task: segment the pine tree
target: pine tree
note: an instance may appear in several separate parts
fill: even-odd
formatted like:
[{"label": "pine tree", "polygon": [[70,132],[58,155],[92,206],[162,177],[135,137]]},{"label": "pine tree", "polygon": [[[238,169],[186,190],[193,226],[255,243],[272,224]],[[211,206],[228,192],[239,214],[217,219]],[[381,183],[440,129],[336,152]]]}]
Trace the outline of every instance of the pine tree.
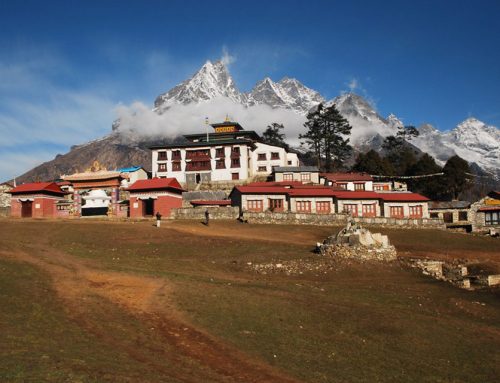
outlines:
[{"label": "pine tree", "polygon": [[332,171],[333,166],[340,166],[350,153],[352,149],[349,143],[349,139],[344,137],[349,135],[352,128],[347,121],[336,108],[334,104],[326,109],[323,104],[319,104],[317,109],[307,115],[307,120],[304,125],[307,129],[306,133],[299,135],[299,139],[304,139],[304,143],[314,152],[317,160],[318,167],[322,169],[321,162],[322,158],[324,162],[324,169],[328,172]]},{"label": "pine tree", "polygon": [[360,153],[357,158],[355,163],[352,168],[353,171],[364,172],[375,175],[390,175],[394,174],[394,169],[389,161],[379,155],[376,151],[372,149],[366,153]]},{"label": "pine tree", "polygon": [[[433,200],[438,200],[442,198],[446,187],[443,182],[443,175],[423,178],[411,179],[407,182],[410,190],[420,193]],[[424,153],[420,159],[408,169],[407,175],[413,176],[434,174],[442,172],[442,168],[435,162],[434,158],[426,153]]]},{"label": "pine tree", "polygon": [[270,145],[279,146],[284,148],[287,150],[289,149],[289,145],[284,141],[286,136],[280,131],[284,130],[284,125],[277,123],[272,123],[267,126],[266,130],[263,132],[262,137],[263,142]]},{"label": "pine tree", "polygon": [[456,155],[449,158],[445,165],[443,169],[444,175],[444,182],[446,186],[447,191],[446,196],[452,199],[458,199],[459,195],[464,191],[470,186],[470,175],[469,177],[470,170],[468,162],[463,159],[457,155]]}]

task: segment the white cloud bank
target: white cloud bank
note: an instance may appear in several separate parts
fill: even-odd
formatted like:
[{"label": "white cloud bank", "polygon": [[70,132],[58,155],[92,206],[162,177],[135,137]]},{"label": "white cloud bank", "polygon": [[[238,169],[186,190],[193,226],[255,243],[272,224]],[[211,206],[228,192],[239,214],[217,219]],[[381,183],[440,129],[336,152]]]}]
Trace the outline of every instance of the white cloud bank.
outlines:
[{"label": "white cloud bank", "polygon": [[118,130],[120,133],[133,139],[158,136],[173,137],[180,135],[205,131],[205,118],[208,117],[210,123],[223,122],[227,114],[231,120],[239,122],[247,130],[254,130],[261,134],[272,122],[282,123],[285,127],[285,131],[287,142],[293,145],[299,145],[298,135],[306,130],[303,125],[306,119],[290,110],[280,109],[273,109],[266,105],[260,105],[248,107],[238,104],[226,98],[218,98],[209,101],[188,105],[174,104],[170,108],[160,115],[153,111],[147,106],[140,102],[136,102],[129,106],[120,105],[116,110],[120,123]]}]

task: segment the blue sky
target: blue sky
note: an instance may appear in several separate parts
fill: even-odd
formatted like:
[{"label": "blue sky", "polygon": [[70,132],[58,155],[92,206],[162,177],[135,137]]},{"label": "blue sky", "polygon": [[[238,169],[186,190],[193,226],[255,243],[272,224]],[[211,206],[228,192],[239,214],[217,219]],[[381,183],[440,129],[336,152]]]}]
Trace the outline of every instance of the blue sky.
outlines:
[{"label": "blue sky", "polygon": [[240,90],[246,91],[266,75],[278,80],[284,76],[295,77],[329,99],[355,85],[354,91],[370,99],[382,115],[395,114],[407,124],[430,123],[442,130],[450,129],[469,116],[474,116],[487,123],[500,127],[500,1],[494,1],[258,1],[98,1],[43,1],[3,0],[0,4],[0,179],[5,180],[69,150],[71,145],[85,142],[108,133],[118,104],[128,105],[137,100],[151,106],[156,97],[192,74],[208,59],[217,60],[226,51],[236,59],[229,68]]}]

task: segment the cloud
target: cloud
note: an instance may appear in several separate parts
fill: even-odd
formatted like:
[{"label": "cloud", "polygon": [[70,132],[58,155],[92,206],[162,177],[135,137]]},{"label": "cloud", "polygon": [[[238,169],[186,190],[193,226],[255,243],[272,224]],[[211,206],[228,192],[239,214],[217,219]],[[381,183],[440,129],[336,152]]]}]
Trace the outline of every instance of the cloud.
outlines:
[{"label": "cloud", "polygon": [[355,78],[353,78],[349,81],[348,86],[348,87],[351,92],[355,92],[359,87],[359,81]]},{"label": "cloud", "polygon": [[235,62],[236,61],[236,57],[232,55],[230,55],[226,46],[224,45],[222,48],[222,56],[220,60],[221,60],[224,65],[228,66]]},{"label": "cloud", "polygon": [[133,141],[143,137],[153,137],[158,136],[173,137],[184,134],[200,132],[204,132],[206,128],[204,122],[206,116],[211,123],[223,121],[227,115],[233,120],[238,122],[247,130],[254,130],[261,134],[269,124],[276,122],[284,124],[287,141],[293,145],[299,145],[298,135],[304,131],[303,123],[305,122],[305,117],[301,116],[290,110],[282,109],[273,109],[266,105],[256,105],[249,108],[222,97],[195,104],[184,105],[180,104],[173,104],[163,114],[159,115],[141,102],[135,102],[128,106],[122,105],[116,108],[117,116],[120,120],[119,132]]},{"label": "cloud", "polygon": [[21,52],[12,52],[12,55],[0,55],[0,132],[0,179],[11,178],[56,155],[55,149],[65,151],[72,145],[94,139],[110,131],[113,117],[113,110],[116,104],[111,98],[108,89],[91,84],[84,86],[75,86],[73,69],[70,64],[55,52],[51,52],[48,48],[44,50],[27,48]]}]

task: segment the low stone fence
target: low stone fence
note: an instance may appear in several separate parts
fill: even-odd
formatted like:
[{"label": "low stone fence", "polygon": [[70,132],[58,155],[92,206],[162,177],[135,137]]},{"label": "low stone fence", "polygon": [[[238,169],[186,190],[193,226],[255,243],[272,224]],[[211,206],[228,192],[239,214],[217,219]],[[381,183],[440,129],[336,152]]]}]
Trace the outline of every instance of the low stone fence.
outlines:
[{"label": "low stone fence", "polygon": [[[244,212],[242,218],[250,223],[273,224],[296,224],[319,225],[344,225],[348,222],[349,214],[312,214],[288,212]],[[405,228],[445,228],[442,220],[426,218],[420,219],[401,219],[382,217],[375,217],[371,218],[365,217],[355,217],[354,221],[366,226],[390,227]]]},{"label": "low stone fence", "polygon": [[0,207],[0,217],[9,217],[10,215],[10,210],[11,210],[10,206],[6,206],[8,207]]},{"label": "low stone fence", "polygon": [[[205,220],[205,215],[206,207],[198,207],[194,208],[175,208],[171,210],[170,219],[202,220]],[[223,207],[208,207],[210,215],[210,219],[237,219],[239,214],[239,207],[225,206]]]}]

